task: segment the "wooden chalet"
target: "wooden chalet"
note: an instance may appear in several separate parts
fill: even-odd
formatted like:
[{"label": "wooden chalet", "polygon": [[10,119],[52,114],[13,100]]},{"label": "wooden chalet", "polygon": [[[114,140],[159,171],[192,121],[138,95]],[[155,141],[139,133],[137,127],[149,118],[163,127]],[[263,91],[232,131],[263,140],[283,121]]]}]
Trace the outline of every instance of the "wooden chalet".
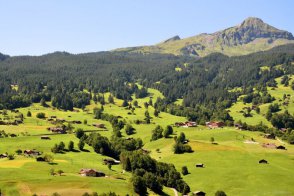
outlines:
[{"label": "wooden chalet", "polygon": [[266,134],[265,133],[264,138],[271,139],[275,139],[276,138],[275,134],[271,133],[272,134]]},{"label": "wooden chalet", "polygon": [[66,133],[65,128],[61,127],[48,127],[47,130],[51,131],[53,133],[61,134],[65,134]]},{"label": "wooden chalet", "polygon": [[0,153],[0,158],[7,158],[8,155],[5,153],[1,154]]},{"label": "wooden chalet", "polygon": [[106,128],[105,125],[106,124],[96,123],[91,124],[95,127],[100,128],[104,128],[102,129]]},{"label": "wooden chalet", "polygon": [[206,122],[206,126],[211,129],[217,128],[221,128],[225,126],[225,123],[223,122],[218,121],[216,122]]},{"label": "wooden chalet", "polygon": [[34,150],[24,150],[23,154],[24,152],[24,155],[31,156],[38,156],[42,154],[42,153],[38,151],[33,149]]},{"label": "wooden chalet", "polygon": [[81,169],[79,173],[81,176],[96,177],[104,177],[105,175],[105,173],[98,171],[97,171],[94,169]]}]

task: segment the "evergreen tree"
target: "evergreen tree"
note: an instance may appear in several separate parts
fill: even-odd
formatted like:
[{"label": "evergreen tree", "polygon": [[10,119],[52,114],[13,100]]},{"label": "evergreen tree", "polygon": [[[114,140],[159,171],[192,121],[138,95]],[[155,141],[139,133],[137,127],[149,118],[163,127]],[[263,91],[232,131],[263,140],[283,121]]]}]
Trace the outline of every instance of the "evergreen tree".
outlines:
[{"label": "evergreen tree", "polygon": [[68,145],[68,149],[69,151],[73,151],[74,149],[74,142],[72,141],[70,141]]}]

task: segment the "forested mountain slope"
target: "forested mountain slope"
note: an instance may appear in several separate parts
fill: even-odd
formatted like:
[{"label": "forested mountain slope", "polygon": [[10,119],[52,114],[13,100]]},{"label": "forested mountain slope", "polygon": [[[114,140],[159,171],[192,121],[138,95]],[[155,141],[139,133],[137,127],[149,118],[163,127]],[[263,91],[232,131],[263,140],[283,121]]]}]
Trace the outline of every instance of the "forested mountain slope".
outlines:
[{"label": "forested mountain slope", "polygon": [[[294,45],[284,45],[265,52],[260,52],[244,56],[230,57],[217,53],[212,54],[204,58],[196,59],[191,57],[162,54],[152,54],[148,55],[119,52],[105,52],[74,55],[63,52],[58,52],[37,57],[29,56],[10,57],[0,61],[0,108],[12,108],[28,105],[33,102],[38,102],[42,99],[54,101],[57,106],[64,109],[72,109],[72,107],[84,107],[88,102],[87,94],[81,92],[84,88],[91,92],[110,92],[118,98],[130,100],[132,93],[140,91],[134,83],[139,83],[146,87],[152,87],[161,91],[165,97],[164,105],[170,104],[178,99],[183,99],[183,106],[193,108],[203,107],[209,110],[206,118],[211,118],[216,110],[220,111],[228,107],[237,100],[238,92],[227,91],[236,87],[242,87],[245,93],[256,86],[266,86],[276,78],[284,75],[294,73],[292,64],[294,56]],[[266,65],[270,67],[269,71],[260,72],[260,67]],[[281,65],[281,69],[270,69],[277,64]],[[17,91],[10,85],[17,85]]]}]

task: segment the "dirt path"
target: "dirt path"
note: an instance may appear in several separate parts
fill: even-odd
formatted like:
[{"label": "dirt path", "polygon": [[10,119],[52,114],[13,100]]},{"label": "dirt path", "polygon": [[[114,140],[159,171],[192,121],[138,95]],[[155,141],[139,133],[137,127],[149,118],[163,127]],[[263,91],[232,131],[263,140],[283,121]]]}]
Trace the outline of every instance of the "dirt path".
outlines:
[{"label": "dirt path", "polygon": [[284,142],[278,138],[277,139],[280,143],[285,144],[285,142]]},{"label": "dirt path", "polygon": [[170,188],[174,191],[174,195],[177,196],[178,196],[178,193],[176,189],[172,188]]}]

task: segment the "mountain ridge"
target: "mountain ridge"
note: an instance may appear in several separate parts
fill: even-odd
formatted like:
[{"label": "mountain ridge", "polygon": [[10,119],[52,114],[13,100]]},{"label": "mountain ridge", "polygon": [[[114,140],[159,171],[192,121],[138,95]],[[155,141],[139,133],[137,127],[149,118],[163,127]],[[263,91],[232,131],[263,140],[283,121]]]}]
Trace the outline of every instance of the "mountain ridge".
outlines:
[{"label": "mountain ridge", "polygon": [[183,55],[198,56],[202,57],[215,52],[219,52],[229,56],[243,55],[261,51],[268,50],[276,46],[292,43],[294,43],[294,38],[292,33],[274,27],[264,22],[260,19],[255,17],[249,17],[243,21],[238,25],[221,30],[210,34],[206,33],[202,33],[194,36],[181,39],[179,36],[175,36],[157,44],[148,46],[139,46],[115,49],[114,51],[119,51],[141,53],[169,53],[177,55]]}]

